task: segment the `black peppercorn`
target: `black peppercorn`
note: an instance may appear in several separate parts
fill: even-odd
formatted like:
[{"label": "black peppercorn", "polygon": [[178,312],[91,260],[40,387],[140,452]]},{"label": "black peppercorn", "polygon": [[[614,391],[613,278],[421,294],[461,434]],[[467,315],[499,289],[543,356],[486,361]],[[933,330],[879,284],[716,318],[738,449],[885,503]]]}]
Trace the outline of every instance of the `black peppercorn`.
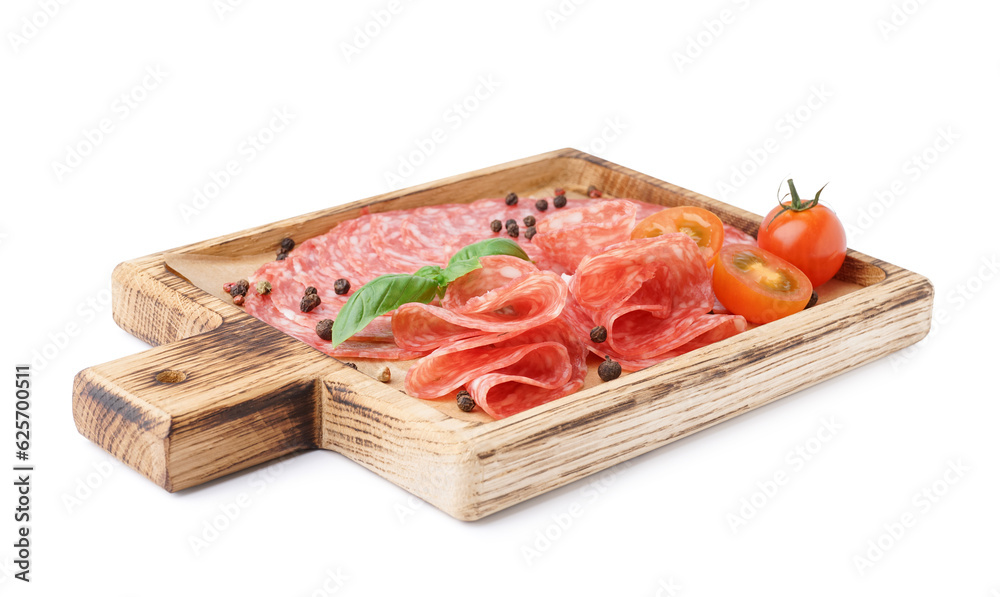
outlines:
[{"label": "black peppercorn", "polygon": [[817,304],[819,298],[817,292],[813,291],[808,302],[804,308],[805,309],[811,308]]},{"label": "black peppercorn", "polygon": [[534,226],[530,226],[526,229],[525,233],[525,237],[527,240],[531,240],[536,233],[536,229]]},{"label": "black peppercorn", "polygon": [[622,372],[621,365],[617,362],[611,359],[611,357],[606,355],[606,360],[602,362],[598,369],[598,373],[601,379],[606,382],[618,378]]},{"label": "black peppercorn", "polygon": [[543,212],[548,209],[548,201],[545,199],[539,199],[535,204],[536,210]]},{"label": "black peppercorn", "polygon": [[317,294],[318,294],[318,292],[317,288],[310,286],[309,286],[304,290],[304,295]]},{"label": "black peppercorn", "polygon": [[341,295],[345,294],[350,291],[351,285],[347,279],[341,278],[336,280],[334,286],[334,290],[337,295]]},{"label": "black peppercorn", "polygon": [[526,227],[530,227],[535,226],[536,222],[536,220],[534,216],[529,215],[525,217],[524,216],[523,222]]},{"label": "black peppercorn", "polygon": [[355,370],[358,370],[358,368],[356,364],[349,362],[343,362],[342,360],[342,363],[346,366],[351,368]]},{"label": "black peppercorn", "polygon": [[507,232],[510,237],[515,238],[519,237],[519,229],[517,224],[513,223],[507,227]]},{"label": "black peppercorn", "polygon": [[285,260],[288,256],[287,252],[279,252],[276,257],[276,260]]},{"label": "black peppercorn", "polygon": [[567,202],[565,195],[560,195],[553,198],[553,203],[556,208],[562,208],[566,206]]},{"label": "black peppercorn", "polygon": [[315,330],[318,336],[325,341],[332,341],[332,332],[333,320],[325,319],[317,323]]},{"label": "black peppercorn", "polygon": [[457,393],[457,403],[459,408],[464,412],[471,412],[475,407],[475,403],[472,398],[470,392],[463,390]]},{"label": "black peppercorn", "polygon": [[502,222],[499,220],[493,220],[490,225],[491,229],[494,233],[498,233],[502,230],[503,226]]},{"label": "black peppercorn", "polygon": [[285,238],[280,241],[280,248],[279,252],[289,253],[293,249],[295,245],[295,241],[290,238]]},{"label": "black peppercorn", "polygon": [[321,299],[317,294],[313,293],[314,294],[308,294],[303,297],[300,302],[300,310],[305,313],[312,311],[314,309],[321,304]]},{"label": "black peppercorn", "polygon": [[504,224],[505,228],[509,229],[512,225],[516,225],[517,221],[512,218],[506,220]]},{"label": "black peppercorn", "polygon": [[233,284],[229,292],[231,297],[242,296],[246,295],[249,290],[249,283],[246,279],[242,279],[237,282]]},{"label": "black peppercorn", "polygon": [[518,197],[513,191],[506,196],[505,201],[506,205],[511,206],[518,204]]},{"label": "black peppercorn", "polygon": [[596,326],[591,330],[590,335],[590,339],[595,343],[604,343],[607,339],[607,329],[603,326]]}]

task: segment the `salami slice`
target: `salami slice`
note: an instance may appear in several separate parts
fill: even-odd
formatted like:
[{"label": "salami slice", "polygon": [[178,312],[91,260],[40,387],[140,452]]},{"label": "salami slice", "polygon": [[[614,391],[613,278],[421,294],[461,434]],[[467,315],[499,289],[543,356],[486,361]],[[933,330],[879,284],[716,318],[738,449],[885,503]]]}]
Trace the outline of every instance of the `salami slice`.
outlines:
[{"label": "salami slice", "polygon": [[551,261],[572,273],[587,255],[599,252],[611,245],[627,240],[636,221],[637,208],[634,202],[626,200],[595,200],[581,207],[563,210],[548,217],[537,224],[537,233],[533,240]]},{"label": "salami slice", "polygon": [[407,304],[397,310],[392,319],[393,336],[400,347],[412,350],[432,350],[450,342],[496,333],[510,334],[537,327],[558,317],[563,308],[568,292],[565,282],[555,273],[539,271],[528,262],[511,256],[492,256],[481,258],[482,267],[453,282],[439,306],[416,303]]},{"label": "salami slice", "polygon": [[610,354],[635,364],[652,362],[673,356],[691,342],[699,342],[698,338],[720,326],[732,333],[745,330],[745,322],[731,321],[739,316],[717,316],[709,314],[714,302],[708,270],[695,242],[685,234],[668,234],[659,237],[631,240],[613,246],[601,254],[586,258],[580,265],[570,284],[573,303],[568,316],[581,336],[593,326],[604,326],[609,334],[606,343],[590,346],[597,354]]},{"label": "salami slice", "polygon": [[734,244],[749,244],[757,246],[757,242],[756,238],[746,233],[742,230],[724,223],[723,225],[724,235],[723,245]]},{"label": "salami slice", "polygon": [[493,337],[472,338],[442,347],[421,360],[408,371],[405,384],[408,394],[421,398],[437,398],[453,393],[463,386],[467,388],[477,405],[494,418],[503,418],[572,393],[582,387],[586,374],[586,350],[568,326],[559,319],[547,324],[500,339]]}]

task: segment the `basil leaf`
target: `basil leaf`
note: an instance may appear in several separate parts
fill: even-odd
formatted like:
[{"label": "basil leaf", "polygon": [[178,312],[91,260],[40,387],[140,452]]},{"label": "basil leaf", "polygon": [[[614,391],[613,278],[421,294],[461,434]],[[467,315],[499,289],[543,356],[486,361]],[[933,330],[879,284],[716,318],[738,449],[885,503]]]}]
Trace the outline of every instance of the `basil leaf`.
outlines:
[{"label": "basil leaf", "polygon": [[428,265],[430,266],[425,266],[416,271],[413,275],[415,276],[428,278],[436,281],[440,285],[444,285],[446,284],[442,268],[435,265]]},{"label": "basil leaf", "polygon": [[480,257],[495,255],[507,255],[529,260],[528,256],[520,246],[515,241],[504,238],[491,238],[465,247],[452,256],[447,267],[442,272],[445,283],[449,283],[477,269],[481,268]]},{"label": "basil leaf", "polygon": [[435,297],[439,289],[438,281],[427,277],[404,274],[387,274],[376,278],[365,284],[352,295],[338,313],[331,330],[333,347],[337,346],[360,331],[377,317],[411,302],[430,303]]}]

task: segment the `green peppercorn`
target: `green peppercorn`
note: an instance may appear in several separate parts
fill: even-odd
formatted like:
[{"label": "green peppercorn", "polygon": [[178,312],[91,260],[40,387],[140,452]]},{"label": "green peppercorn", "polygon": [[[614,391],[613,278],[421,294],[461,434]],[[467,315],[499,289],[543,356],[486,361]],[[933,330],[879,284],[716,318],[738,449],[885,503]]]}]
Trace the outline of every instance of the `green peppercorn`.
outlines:
[{"label": "green peppercorn", "polygon": [[457,393],[457,402],[459,409],[465,412],[471,412],[475,407],[475,403],[468,391],[464,390]]},{"label": "green peppercorn", "polygon": [[543,212],[548,209],[548,201],[545,199],[540,199],[536,201],[535,206],[537,210]]},{"label": "green peppercorn", "polygon": [[515,206],[518,202],[518,197],[513,191],[506,196],[505,200],[505,204],[509,206]]},{"label": "green peppercorn", "polygon": [[536,222],[535,216],[529,215],[525,217],[524,216],[523,222],[526,227],[530,227],[535,226]]},{"label": "green peppercorn", "polygon": [[490,225],[491,229],[494,233],[499,233],[503,228],[503,223],[499,220],[493,220]]},{"label": "green peppercorn", "polygon": [[566,206],[567,202],[565,195],[560,195],[553,198],[553,203],[556,208],[562,208]]},{"label": "green peppercorn", "polygon": [[591,330],[590,335],[590,339],[595,343],[604,343],[607,339],[607,329],[603,326],[596,326]]},{"label": "green peppercorn", "polygon": [[332,332],[333,320],[325,319],[317,323],[315,330],[318,336],[325,341],[332,341]]},{"label": "green peppercorn", "polygon": [[269,294],[272,290],[272,286],[270,282],[266,280],[259,280],[256,284],[255,288],[258,294],[263,295]]},{"label": "green peppercorn", "polygon": [[606,360],[602,362],[598,369],[598,373],[601,379],[606,382],[616,379],[620,376],[622,372],[621,366],[617,361],[612,360],[610,356],[606,355]]},{"label": "green peppercorn", "polygon": [[351,285],[347,279],[341,278],[336,280],[334,286],[334,290],[337,295],[343,295],[350,291]]}]

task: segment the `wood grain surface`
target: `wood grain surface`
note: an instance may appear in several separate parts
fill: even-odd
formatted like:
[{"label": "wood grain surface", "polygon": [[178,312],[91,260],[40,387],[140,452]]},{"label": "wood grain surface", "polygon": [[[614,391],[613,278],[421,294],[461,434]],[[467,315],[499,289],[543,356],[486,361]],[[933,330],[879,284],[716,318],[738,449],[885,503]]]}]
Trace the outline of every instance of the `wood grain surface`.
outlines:
[{"label": "wood grain surface", "polygon": [[209,288],[212,282],[178,275],[189,263],[211,261],[252,265],[288,236],[300,241],[324,232],[367,207],[374,212],[472,200],[517,190],[523,196],[547,194],[556,186],[581,195],[591,183],[611,196],[632,198],[668,206],[697,205],[715,211],[723,221],[753,234],[761,217],[570,148],[406,189],[122,263],[113,273],[113,315],[120,327],[157,348],[79,372],[73,387],[73,413],[79,432],[165,489],[175,492],[298,451],[316,448],[338,451],[457,518],[475,520],[765,404],[914,343],[929,332],[933,287],[924,277],[851,250],[837,279],[820,288],[821,301],[816,307],[604,384],[593,381],[574,394],[497,422],[477,413],[461,413],[452,403],[416,400],[400,391],[401,363],[390,385],[373,379],[374,366],[361,362],[357,371],[258,321]]}]

